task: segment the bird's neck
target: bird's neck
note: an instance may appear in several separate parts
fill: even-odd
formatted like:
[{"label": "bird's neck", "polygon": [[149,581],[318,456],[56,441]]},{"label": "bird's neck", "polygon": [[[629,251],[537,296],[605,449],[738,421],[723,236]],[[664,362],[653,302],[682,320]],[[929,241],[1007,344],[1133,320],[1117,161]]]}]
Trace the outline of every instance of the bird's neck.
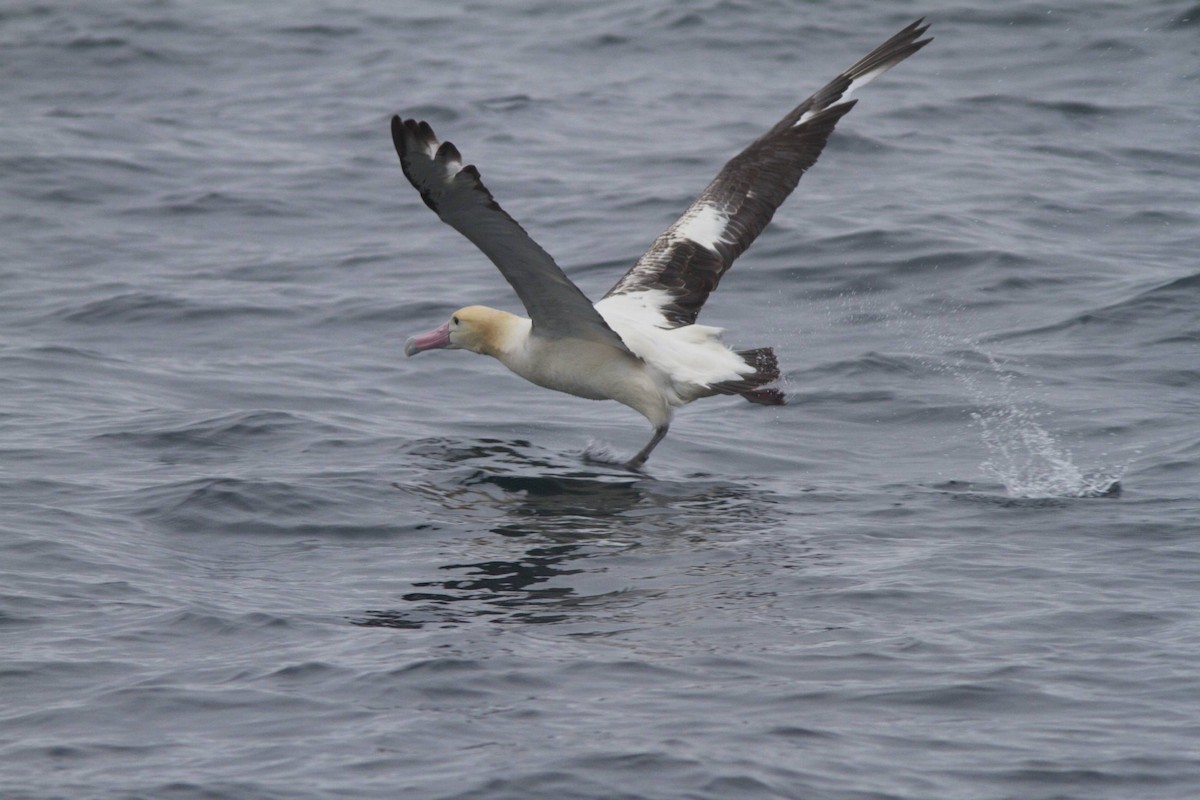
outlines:
[{"label": "bird's neck", "polygon": [[532,321],[528,318],[497,310],[494,310],[488,323],[487,335],[481,340],[478,352],[494,357],[505,363],[525,350],[532,330]]}]

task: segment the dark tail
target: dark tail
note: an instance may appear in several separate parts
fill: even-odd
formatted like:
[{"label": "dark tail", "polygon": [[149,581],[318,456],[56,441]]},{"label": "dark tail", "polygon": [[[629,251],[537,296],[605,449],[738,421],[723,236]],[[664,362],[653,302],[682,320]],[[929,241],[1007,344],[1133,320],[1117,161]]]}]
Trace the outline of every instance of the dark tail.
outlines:
[{"label": "dark tail", "polygon": [[780,377],[777,359],[771,347],[736,352],[755,371],[739,380],[716,383],[711,388],[715,394],[737,394],[754,403],[766,405],[781,405],[785,403],[785,394],[778,388],[761,388]]},{"label": "dark tail", "polygon": [[752,390],[741,394],[748,401],[756,404],[767,405],[786,405],[786,397],[783,391],[774,387],[769,387]]}]

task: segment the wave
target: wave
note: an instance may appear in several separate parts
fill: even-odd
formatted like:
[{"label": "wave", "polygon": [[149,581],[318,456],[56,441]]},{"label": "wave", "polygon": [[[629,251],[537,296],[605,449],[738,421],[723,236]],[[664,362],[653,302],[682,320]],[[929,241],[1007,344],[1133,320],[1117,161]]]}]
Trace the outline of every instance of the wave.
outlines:
[{"label": "wave", "polygon": [[208,320],[233,317],[290,317],[296,312],[292,309],[227,303],[219,305],[202,303],[176,296],[142,291],[131,291],[88,302],[76,307],[60,310],[55,316],[70,322],[92,324],[102,323],[175,322],[186,320]]},{"label": "wave", "polygon": [[[1091,333],[1099,329],[1122,330],[1134,327],[1145,331],[1148,319],[1163,323],[1176,314],[1194,322],[1195,296],[1200,287],[1200,272],[1171,280],[1120,301],[1076,314],[1050,324],[991,335],[986,340],[990,342],[1009,341],[1055,333],[1086,329]],[[1162,341],[1191,340],[1200,336],[1200,331],[1182,331],[1174,330]],[[1154,330],[1162,330],[1162,324],[1154,326]]]}]

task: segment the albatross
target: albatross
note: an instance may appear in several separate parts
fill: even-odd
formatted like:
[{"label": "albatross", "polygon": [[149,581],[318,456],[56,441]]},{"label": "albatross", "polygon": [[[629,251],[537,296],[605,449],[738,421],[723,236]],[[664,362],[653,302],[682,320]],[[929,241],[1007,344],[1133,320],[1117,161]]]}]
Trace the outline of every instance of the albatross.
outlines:
[{"label": "albatross", "polygon": [[406,356],[434,349],[462,349],[494,357],[513,372],[536,385],[584,398],[616,400],[642,414],[654,428],[651,440],[624,465],[638,470],[667,433],[675,409],[697,399],[717,395],[739,395],[756,404],[784,404],[784,392],[769,385],[781,376],[772,347],[735,351],[720,340],[722,329],[696,323],[700,309],[736,258],[750,246],[822,151],[837,122],[858,103],[850,95],[926,45],[932,38],[920,39],[929,26],[921,18],[900,31],[785,115],[777,124],[730,160],[701,194],[599,301],[593,304],[556,263],[495,200],[473,165],[465,164],[459,151],[450,141],[440,142],[427,122],[393,116],[390,129],[404,174],[439,218],[471,241],[494,263],[524,305],[527,317],[479,305],[462,307],[438,328],[406,340]]}]

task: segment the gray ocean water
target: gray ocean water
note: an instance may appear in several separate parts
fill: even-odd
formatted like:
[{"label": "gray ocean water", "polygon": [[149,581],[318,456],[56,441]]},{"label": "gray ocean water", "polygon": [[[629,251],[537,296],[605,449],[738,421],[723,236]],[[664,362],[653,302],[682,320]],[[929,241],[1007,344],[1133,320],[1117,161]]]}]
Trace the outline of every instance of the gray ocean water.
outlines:
[{"label": "gray ocean water", "polygon": [[[839,798],[1196,798],[1200,784],[1200,7],[1193,0],[1140,2],[540,2],[55,3],[13,0],[0,12],[0,798],[66,798]],[[471,302],[521,310],[509,287],[472,246],[436,219],[402,177],[387,129],[392,112],[426,119],[479,167],[491,190],[593,298],[603,293],[735,153],[826,80],[921,14],[937,40],[868,88],[772,226],[731,271],[701,316],[737,347],[776,346],[793,403],[776,409],[718,397],[684,408],[642,475],[594,464],[598,455],[631,455],[651,431],[630,409],[548,393],[467,352],[402,357],[403,340]]]}]

